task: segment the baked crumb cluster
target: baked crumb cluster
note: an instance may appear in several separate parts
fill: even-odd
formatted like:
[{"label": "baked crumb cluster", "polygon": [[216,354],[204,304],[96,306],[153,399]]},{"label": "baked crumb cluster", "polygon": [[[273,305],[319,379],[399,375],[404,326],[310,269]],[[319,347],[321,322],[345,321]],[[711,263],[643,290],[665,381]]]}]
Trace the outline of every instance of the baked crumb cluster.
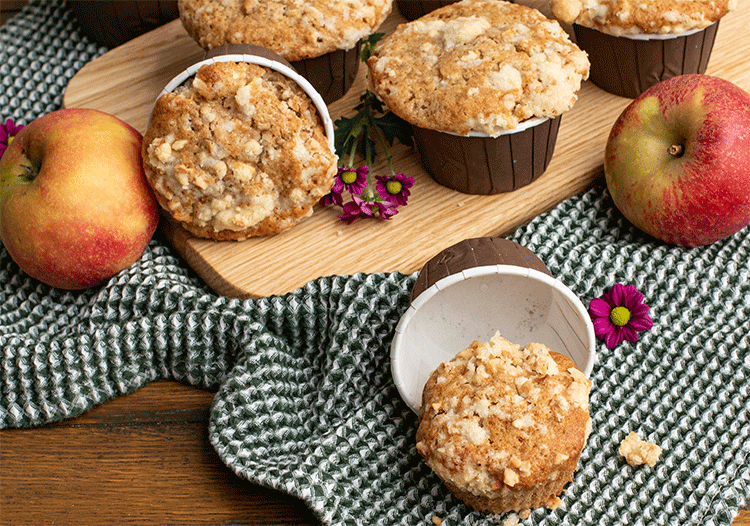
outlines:
[{"label": "baked crumb cluster", "polygon": [[424,388],[416,446],[426,462],[456,495],[475,508],[488,512],[519,511],[544,505],[555,508],[561,502],[556,498],[565,484],[571,480],[582,450],[591,430],[588,402],[591,383],[570,359],[538,343],[529,343],[523,348],[502,338],[498,332],[487,344],[476,340],[452,360],[442,364],[433,372]]},{"label": "baked crumb cluster", "polygon": [[238,239],[281,232],[312,213],[313,206],[332,186],[337,167],[337,157],[329,145],[321,120],[311,99],[294,81],[271,69],[248,63],[220,62],[202,66],[191,81],[157,99],[143,143],[144,169],[162,207],[193,234],[214,239]]},{"label": "baked crumb cluster", "polygon": [[205,49],[211,49],[226,44],[249,43],[269,48],[290,61],[294,61],[319,56],[339,49],[348,50],[354,48],[359,40],[368,36],[379,27],[392,10],[392,0],[179,0],[178,5],[182,23],[188,33]]},{"label": "baked crumb cluster", "polygon": [[409,122],[420,127],[465,135],[472,130],[494,135],[504,130],[515,129],[519,122],[532,117],[556,117],[573,106],[583,79],[588,77],[589,64],[586,54],[573,44],[558,22],[548,19],[536,9],[499,0],[466,0],[436,10],[417,20],[399,26],[394,33],[381,41],[368,63],[374,89],[392,111]]},{"label": "baked crumb cluster", "polygon": [[632,34],[652,33],[656,34],[681,33],[695,29],[702,29],[715,22],[737,6],[737,0],[661,0],[635,1],[607,0],[551,0],[551,9],[557,19],[570,24],[574,23],[618,36]]},{"label": "baked crumb cluster", "polygon": [[619,455],[621,456],[632,466],[647,464],[653,468],[662,452],[662,450],[658,445],[642,440],[635,432],[631,432],[621,443],[618,450]]}]

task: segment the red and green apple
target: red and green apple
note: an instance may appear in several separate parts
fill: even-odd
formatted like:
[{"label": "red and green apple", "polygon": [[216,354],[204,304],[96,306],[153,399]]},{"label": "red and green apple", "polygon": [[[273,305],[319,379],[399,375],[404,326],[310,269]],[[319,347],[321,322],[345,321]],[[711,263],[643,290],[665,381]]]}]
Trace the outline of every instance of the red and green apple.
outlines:
[{"label": "red and green apple", "polygon": [[141,133],[115,116],[92,109],[61,109],[33,120],[19,132],[0,159],[0,239],[12,258],[28,275],[54,287],[66,289],[83,289],[101,284],[139,259],[154,234],[159,218],[158,205],[144,174],[141,155]]},{"label": "red and green apple", "polygon": [[750,94],[728,81],[711,75],[695,74],[674,77],[654,85],[632,101],[618,117],[611,130],[605,147],[604,168],[607,186],[615,205],[630,222],[648,234],[668,243],[683,246],[702,246],[729,237],[750,223]]}]

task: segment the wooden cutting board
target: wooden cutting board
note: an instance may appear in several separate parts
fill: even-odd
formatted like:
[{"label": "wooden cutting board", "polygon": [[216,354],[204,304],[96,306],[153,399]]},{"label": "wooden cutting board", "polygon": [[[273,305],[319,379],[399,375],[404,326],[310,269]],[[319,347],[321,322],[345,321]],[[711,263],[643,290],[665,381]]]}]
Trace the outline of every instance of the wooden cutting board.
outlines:
[{"label": "wooden cutting board", "polygon": [[[316,207],[314,214],[286,232],[274,236],[237,242],[215,242],[196,238],[169,221],[163,221],[166,236],[188,263],[218,294],[236,297],[262,297],[291,291],[320,276],[397,271],[409,273],[419,270],[430,257],[448,246],[468,238],[491,235],[505,235],[565,199],[586,189],[602,174],[603,151],[611,124],[631,100],[614,96],[585,81],[575,106],[562,117],[555,153],[547,170],[535,183],[511,193],[492,196],[468,196],[437,185],[422,167],[416,151],[396,143],[391,151],[396,169],[416,178],[409,204],[390,220],[358,220],[349,226],[337,219],[337,209]],[[115,115],[144,133],[154,100],[167,82],[202,56],[202,51],[185,32],[178,19],[112,50],[83,67],[69,82],[63,101],[65,107],[92,107]],[[743,2],[722,20],[707,73],[720,76],[750,91],[750,43],[744,27],[750,19],[750,2]],[[365,88],[366,68],[362,66],[351,90],[344,98],[328,106],[332,119],[351,114]],[[395,9],[379,31],[390,33],[404,19]],[[375,173],[387,173],[382,157],[374,167]]]}]

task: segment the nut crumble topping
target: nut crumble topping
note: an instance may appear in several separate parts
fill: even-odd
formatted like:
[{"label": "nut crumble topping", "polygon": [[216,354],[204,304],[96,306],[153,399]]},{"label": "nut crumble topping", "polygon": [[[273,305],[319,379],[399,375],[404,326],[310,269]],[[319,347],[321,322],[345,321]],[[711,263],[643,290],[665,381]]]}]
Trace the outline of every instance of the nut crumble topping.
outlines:
[{"label": "nut crumble topping", "polygon": [[617,36],[622,35],[647,33],[662,34],[673,33],[678,34],[694,29],[702,29],[715,22],[737,6],[737,0],[651,0],[647,2],[627,2],[616,0],[551,0],[551,8],[555,17],[563,22],[571,24],[575,23]]},{"label": "nut crumble topping", "polygon": [[313,102],[294,81],[273,70],[248,63],[220,62],[201,67],[192,81],[161,97],[156,102],[143,143],[144,169],[162,207],[193,234],[214,239],[242,239],[253,236],[274,234],[293,226],[302,218],[310,215],[315,203],[331,189],[338,159],[329,146],[325,131]]},{"label": "nut crumble topping", "polygon": [[[432,374],[424,389],[416,447],[427,463],[450,488],[491,499],[499,498],[511,491],[522,492],[552,482],[561,489],[569,480],[590,432],[590,417],[588,413],[588,395],[591,384],[569,358],[554,352],[542,344],[531,343],[521,347],[506,340],[497,333],[488,343],[475,341],[453,359],[440,365]],[[536,507],[552,501],[559,491],[542,495]]]},{"label": "nut crumble topping", "polygon": [[655,466],[658,459],[662,452],[662,450],[658,445],[642,440],[635,432],[631,432],[620,444],[618,452],[631,466],[635,466],[647,464],[651,467]]},{"label": "nut crumble topping", "polygon": [[465,134],[473,130],[496,136],[501,131],[515,129],[519,122],[532,117],[556,117],[573,106],[583,79],[588,77],[589,64],[586,53],[573,44],[558,22],[547,18],[536,9],[499,0],[465,0],[434,11],[419,19],[399,26],[394,33],[382,40],[368,63],[374,89],[392,111],[409,122],[423,128]]}]

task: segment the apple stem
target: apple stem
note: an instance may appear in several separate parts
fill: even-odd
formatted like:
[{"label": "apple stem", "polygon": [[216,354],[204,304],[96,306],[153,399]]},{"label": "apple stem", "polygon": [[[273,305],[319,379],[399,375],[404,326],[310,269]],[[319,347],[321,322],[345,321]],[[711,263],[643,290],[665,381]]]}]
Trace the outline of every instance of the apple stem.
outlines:
[{"label": "apple stem", "polygon": [[668,150],[669,154],[675,157],[680,157],[683,155],[684,151],[684,146],[679,144],[674,144],[676,145],[671,145]]}]

